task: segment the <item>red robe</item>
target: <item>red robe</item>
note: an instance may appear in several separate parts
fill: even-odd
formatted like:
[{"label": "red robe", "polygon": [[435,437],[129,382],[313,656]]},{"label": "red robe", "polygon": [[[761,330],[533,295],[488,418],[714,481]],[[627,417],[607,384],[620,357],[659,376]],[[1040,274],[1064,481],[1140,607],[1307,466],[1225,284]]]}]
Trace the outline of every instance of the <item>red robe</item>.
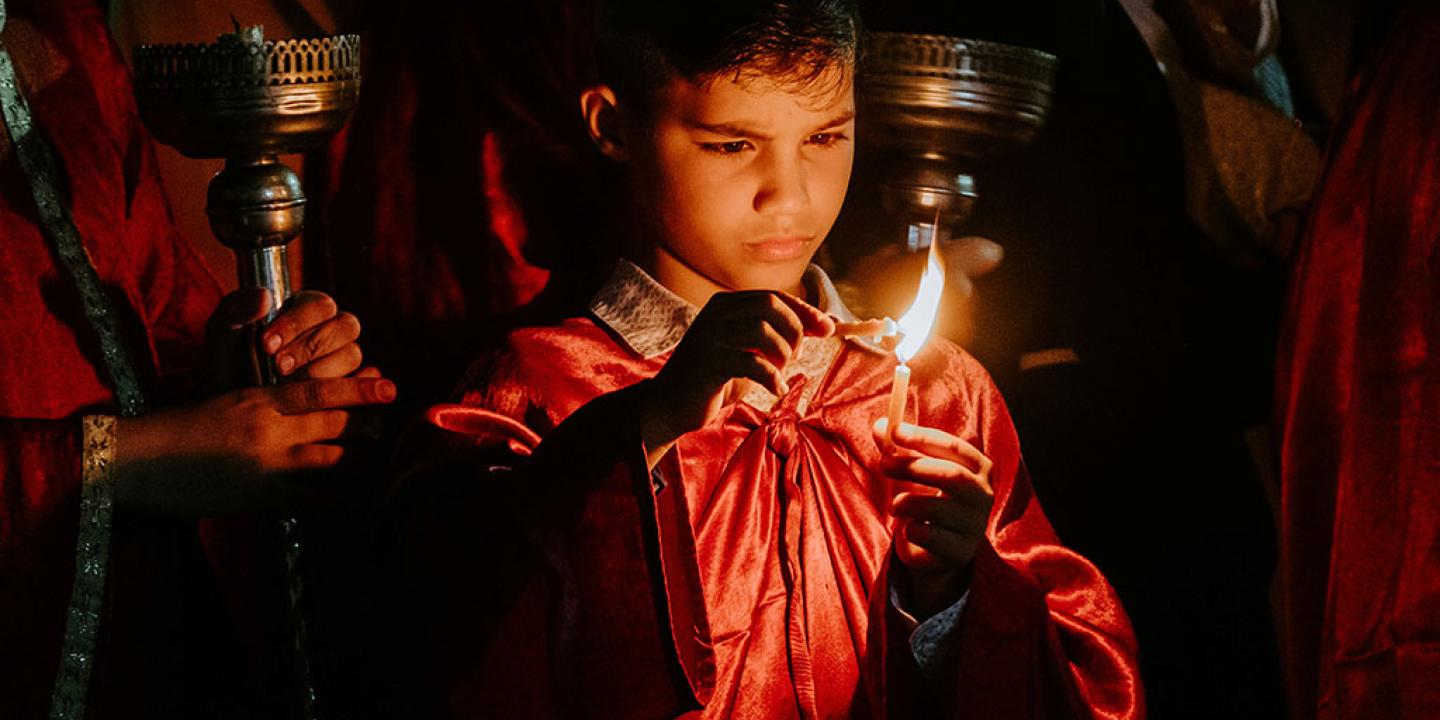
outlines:
[{"label": "red robe", "polygon": [[[81,478],[80,416],[88,413],[119,414],[97,340],[82,312],[79,296],[39,230],[36,208],[6,132],[0,132],[0,433],[0,718],[19,720],[47,716],[74,574]],[[93,2],[10,2],[4,36],[38,127],[46,134],[64,170],[69,206],[83,242],[117,312],[130,355],[154,400],[163,383],[198,365],[205,319],[221,297],[214,277],[172,225],[151,145],[137,118],[124,62],[109,38],[102,10]],[[193,570],[204,565],[192,523],[140,519],[116,513],[111,550],[108,589],[92,683],[89,718],[178,716],[183,695],[199,701],[200,707],[227,702],[210,680],[234,671],[218,648],[222,638],[196,634],[196,620],[216,606],[213,591]]]},{"label": "red robe", "polygon": [[[926,708],[953,708],[949,716],[983,718],[1142,717],[1143,708],[1133,635],[1117,598],[1093,566],[1058,544],[1031,489],[1005,404],[979,364],[950,343],[935,341],[914,361],[910,419],[955,430],[994,460],[995,505],[960,618],[955,659],[942,696],[921,679],[907,643],[909,629],[889,601],[892,483],[868,470],[879,457],[869,426],[887,404],[894,359],[851,342],[831,341],[839,350],[828,370],[799,383],[767,413],[741,400],[725,407],[722,421],[684,436],[660,464],[661,490],[648,473],[637,424],[634,385],[658,371],[669,352],[646,359],[627,349],[590,318],[514,333],[503,350],[479,364],[458,405],[435,408],[431,420],[461,435],[473,462],[508,464],[517,469],[457,477],[453,471],[416,472],[404,490],[430,498],[411,508],[406,527],[411,577],[445,586],[405,585],[419,601],[420,677],[440,717],[672,718],[698,709],[703,717],[915,717]],[[820,382],[806,408],[796,411],[804,385]],[[429,448],[412,455],[447,468]]]},{"label": "red robe", "polygon": [[1400,17],[1375,65],[1361,83],[1332,146],[1330,160],[1296,261],[1279,365],[1283,513],[1281,566],[1293,716],[1297,718],[1440,718],[1440,428],[1440,133],[1440,10],[1432,3],[1412,3],[1412,11]]}]

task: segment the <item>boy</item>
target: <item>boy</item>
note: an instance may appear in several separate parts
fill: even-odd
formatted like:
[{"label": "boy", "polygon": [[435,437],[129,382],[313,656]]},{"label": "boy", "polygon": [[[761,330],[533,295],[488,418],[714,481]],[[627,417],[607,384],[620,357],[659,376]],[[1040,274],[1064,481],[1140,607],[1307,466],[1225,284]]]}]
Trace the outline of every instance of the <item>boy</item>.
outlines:
[{"label": "boy", "polygon": [[426,667],[420,670],[441,715],[500,717],[671,717],[693,711],[704,717],[1139,717],[1143,711],[1130,628],[1118,601],[1091,564],[1059,547],[1030,489],[1011,424],[996,390],[975,361],[948,342],[933,340],[914,362],[909,416],[889,445],[883,420],[895,360],[889,352],[836,334],[859,326],[811,259],[839,212],[851,172],[857,11],[841,0],[779,3],[750,0],[693,8],[671,3],[618,2],[602,11],[601,83],[581,93],[582,116],[599,151],[624,166],[637,247],[593,300],[588,315],[515,333],[471,374],[459,405],[434,407],[431,422],[470,437],[470,458],[486,457],[490,477],[444,489],[405,532],[420,549],[412,565],[451,585],[424,597]]}]

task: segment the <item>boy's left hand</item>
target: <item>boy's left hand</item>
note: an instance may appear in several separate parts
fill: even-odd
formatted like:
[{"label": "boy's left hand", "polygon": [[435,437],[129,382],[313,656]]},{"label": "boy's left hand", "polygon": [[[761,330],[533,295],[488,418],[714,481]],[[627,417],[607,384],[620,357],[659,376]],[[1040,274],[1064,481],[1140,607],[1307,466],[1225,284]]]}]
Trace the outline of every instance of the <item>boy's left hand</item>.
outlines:
[{"label": "boy's left hand", "polygon": [[[942,430],[902,423],[890,444],[886,418],[880,418],[872,428],[882,455],[879,470],[900,484],[892,505],[892,513],[897,520],[895,544],[897,556],[909,571],[911,597],[922,614],[928,616],[956,602],[965,589],[968,568],[984,535],[994,498],[989,476],[993,462],[970,443],[955,435]],[[906,483],[921,487],[904,488]]]},{"label": "boy's left hand", "polygon": [[[324,293],[304,290],[287,300],[284,309],[260,334],[260,344],[266,354],[273,359],[280,376],[286,379],[323,379],[346,377],[361,367],[363,356],[358,342],[361,326],[355,315],[339,310],[334,300]],[[210,348],[211,366],[210,385],[216,389],[234,388],[244,384],[239,366],[251,336],[247,331],[248,326],[263,320],[269,310],[270,296],[265,290],[245,287],[227,295],[213,314],[207,328],[207,344]]]}]

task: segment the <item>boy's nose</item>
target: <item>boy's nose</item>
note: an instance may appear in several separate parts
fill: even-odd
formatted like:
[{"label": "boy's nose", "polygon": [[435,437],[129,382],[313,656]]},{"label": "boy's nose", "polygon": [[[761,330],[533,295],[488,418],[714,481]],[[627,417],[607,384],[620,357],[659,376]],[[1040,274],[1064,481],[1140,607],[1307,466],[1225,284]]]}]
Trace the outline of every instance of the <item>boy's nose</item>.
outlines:
[{"label": "boy's nose", "polygon": [[769,165],[754,201],[755,208],[758,213],[765,216],[799,214],[809,207],[810,201],[803,164],[796,158],[775,158]]}]

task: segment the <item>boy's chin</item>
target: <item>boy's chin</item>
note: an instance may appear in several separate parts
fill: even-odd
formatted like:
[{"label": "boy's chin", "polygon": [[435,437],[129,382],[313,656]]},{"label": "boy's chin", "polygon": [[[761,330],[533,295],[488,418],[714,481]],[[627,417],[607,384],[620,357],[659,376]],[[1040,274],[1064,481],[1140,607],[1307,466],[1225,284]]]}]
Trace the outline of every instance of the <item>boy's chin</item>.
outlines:
[{"label": "boy's chin", "polygon": [[758,264],[747,268],[736,277],[735,290],[770,290],[794,293],[801,287],[804,274],[810,263],[809,257],[782,263],[772,263]]}]

